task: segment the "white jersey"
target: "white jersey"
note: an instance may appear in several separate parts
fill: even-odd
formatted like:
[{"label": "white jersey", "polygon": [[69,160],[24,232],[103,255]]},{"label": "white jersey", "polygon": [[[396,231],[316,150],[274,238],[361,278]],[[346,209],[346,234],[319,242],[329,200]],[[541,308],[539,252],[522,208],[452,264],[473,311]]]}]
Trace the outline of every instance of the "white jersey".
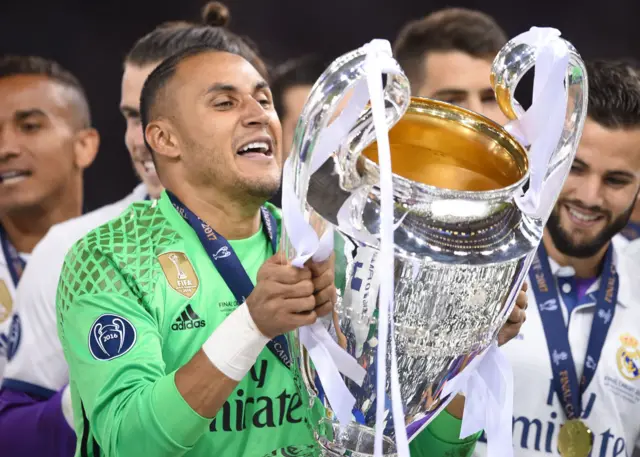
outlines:
[{"label": "white jersey", "polygon": [[628,256],[632,258],[639,259],[640,261],[640,238],[629,242],[629,243],[626,250],[625,251]]},{"label": "white jersey", "polygon": [[[8,262],[5,256],[3,249],[0,249],[0,381],[8,359],[13,357],[20,342],[20,327],[19,318],[13,313],[16,292],[16,288],[10,272]],[[20,254],[20,257],[26,262],[28,259],[28,254]]]},{"label": "white jersey", "polygon": [[[626,256],[627,241],[618,236],[614,240],[614,260],[620,280],[616,308],[594,377],[582,397],[583,420],[595,435],[591,457],[631,457],[640,434],[640,259]],[[544,309],[539,309],[531,286],[529,284],[527,318],[518,336],[501,348],[512,364],[514,375],[514,399],[513,444],[515,457],[558,456],[557,443],[559,429],[566,419],[552,383],[553,374],[540,314]],[[582,374],[596,303],[578,305],[571,313],[568,330],[570,346],[578,375]],[[574,275],[573,268],[561,267],[549,259],[552,272],[555,277]],[[475,452],[477,456],[488,457],[486,443],[478,442]],[[599,279],[586,291],[589,296],[599,288]],[[562,301],[562,311],[567,322],[567,306]]]},{"label": "white jersey", "polygon": [[68,369],[58,337],[56,321],[56,296],[59,279],[65,256],[74,243],[93,229],[118,216],[133,202],[144,200],[147,194],[145,186],[141,184],[129,195],[121,200],[78,217],[53,226],[32,252],[29,261],[20,280],[13,309],[13,318],[19,322],[20,341],[5,369],[3,385],[11,389],[48,397],[68,383]]}]

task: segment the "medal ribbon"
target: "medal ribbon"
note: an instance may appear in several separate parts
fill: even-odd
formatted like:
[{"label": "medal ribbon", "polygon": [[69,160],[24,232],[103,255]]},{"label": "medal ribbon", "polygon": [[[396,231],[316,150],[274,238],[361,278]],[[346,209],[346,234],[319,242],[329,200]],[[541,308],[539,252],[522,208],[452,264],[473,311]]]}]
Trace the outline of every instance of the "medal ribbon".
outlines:
[{"label": "medal ribbon", "polygon": [[[176,196],[167,191],[167,195],[177,211],[192,228],[195,232],[213,264],[239,304],[244,303],[254,288],[254,284],[227,240],[180,202]],[[277,231],[277,224],[274,216],[264,207],[260,207],[263,230],[270,241],[274,255],[277,251],[278,246]],[[269,341],[266,346],[287,368],[291,368],[291,360],[289,355],[288,344],[284,336],[280,335]]]},{"label": "medal ribbon", "polygon": [[0,227],[0,243],[7,263],[8,269],[15,287],[17,286],[26,264],[9,240],[5,230],[1,225]]},{"label": "medal ribbon", "polygon": [[613,260],[613,249],[611,245],[605,254],[604,265],[600,279],[599,289],[596,293],[596,308],[593,319],[585,360],[583,374],[579,382],[568,337],[568,325],[565,325],[557,286],[549,264],[548,256],[544,247],[541,243],[529,273],[531,286],[534,293],[543,326],[552,367],[554,387],[563,410],[569,420],[580,418],[582,413],[582,396],[588,387],[595,374],[605,341],[615,313],[619,281]]}]

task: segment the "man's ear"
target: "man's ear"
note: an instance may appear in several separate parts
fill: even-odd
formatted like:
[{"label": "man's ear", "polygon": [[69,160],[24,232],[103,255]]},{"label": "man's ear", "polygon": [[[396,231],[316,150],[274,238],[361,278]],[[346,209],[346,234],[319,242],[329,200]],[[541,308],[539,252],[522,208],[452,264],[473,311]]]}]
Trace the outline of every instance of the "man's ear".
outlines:
[{"label": "man's ear", "polygon": [[89,167],[95,159],[100,145],[100,137],[98,132],[93,128],[87,128],[76,132],[74,146],[75,164],[78,168],[83,170]]},{"label": "man's ear", "polygon": [[147,142],[153,151],[158,154],[168,158],[175,159],[179,157],[181,153],[177,136],[173,127],[166,119],[159,119],[150,122],[146,127],[144,134]]}]

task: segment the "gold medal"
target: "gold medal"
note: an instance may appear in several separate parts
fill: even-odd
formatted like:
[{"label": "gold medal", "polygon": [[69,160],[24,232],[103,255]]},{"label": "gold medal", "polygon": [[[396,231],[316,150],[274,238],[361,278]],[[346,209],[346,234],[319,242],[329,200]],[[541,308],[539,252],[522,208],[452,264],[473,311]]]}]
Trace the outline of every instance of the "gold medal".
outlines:
[{"label": "gold medal", "polygon": [[591,451],[593,444],[593,433],[580,419],[571,419],[564,423],[560,429],[558,439],[558,449],[562,457],[587,457]]}]

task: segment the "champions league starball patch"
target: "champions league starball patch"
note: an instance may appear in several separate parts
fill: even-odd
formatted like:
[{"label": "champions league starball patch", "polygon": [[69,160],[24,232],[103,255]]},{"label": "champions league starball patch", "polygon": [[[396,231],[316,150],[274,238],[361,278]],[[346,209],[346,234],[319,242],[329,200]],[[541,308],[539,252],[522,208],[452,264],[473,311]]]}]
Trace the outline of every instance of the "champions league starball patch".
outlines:
[{"label": "champions league starball patch", "polygon": [[89,338],[89,348],[92,355],[95,359],[107,361],[116,358],[125,354],[132,348],[136,340],[136,331],[133,325],[126,319],[120,316],[112,314],[104,314],[95,321],[91,328]]}]

